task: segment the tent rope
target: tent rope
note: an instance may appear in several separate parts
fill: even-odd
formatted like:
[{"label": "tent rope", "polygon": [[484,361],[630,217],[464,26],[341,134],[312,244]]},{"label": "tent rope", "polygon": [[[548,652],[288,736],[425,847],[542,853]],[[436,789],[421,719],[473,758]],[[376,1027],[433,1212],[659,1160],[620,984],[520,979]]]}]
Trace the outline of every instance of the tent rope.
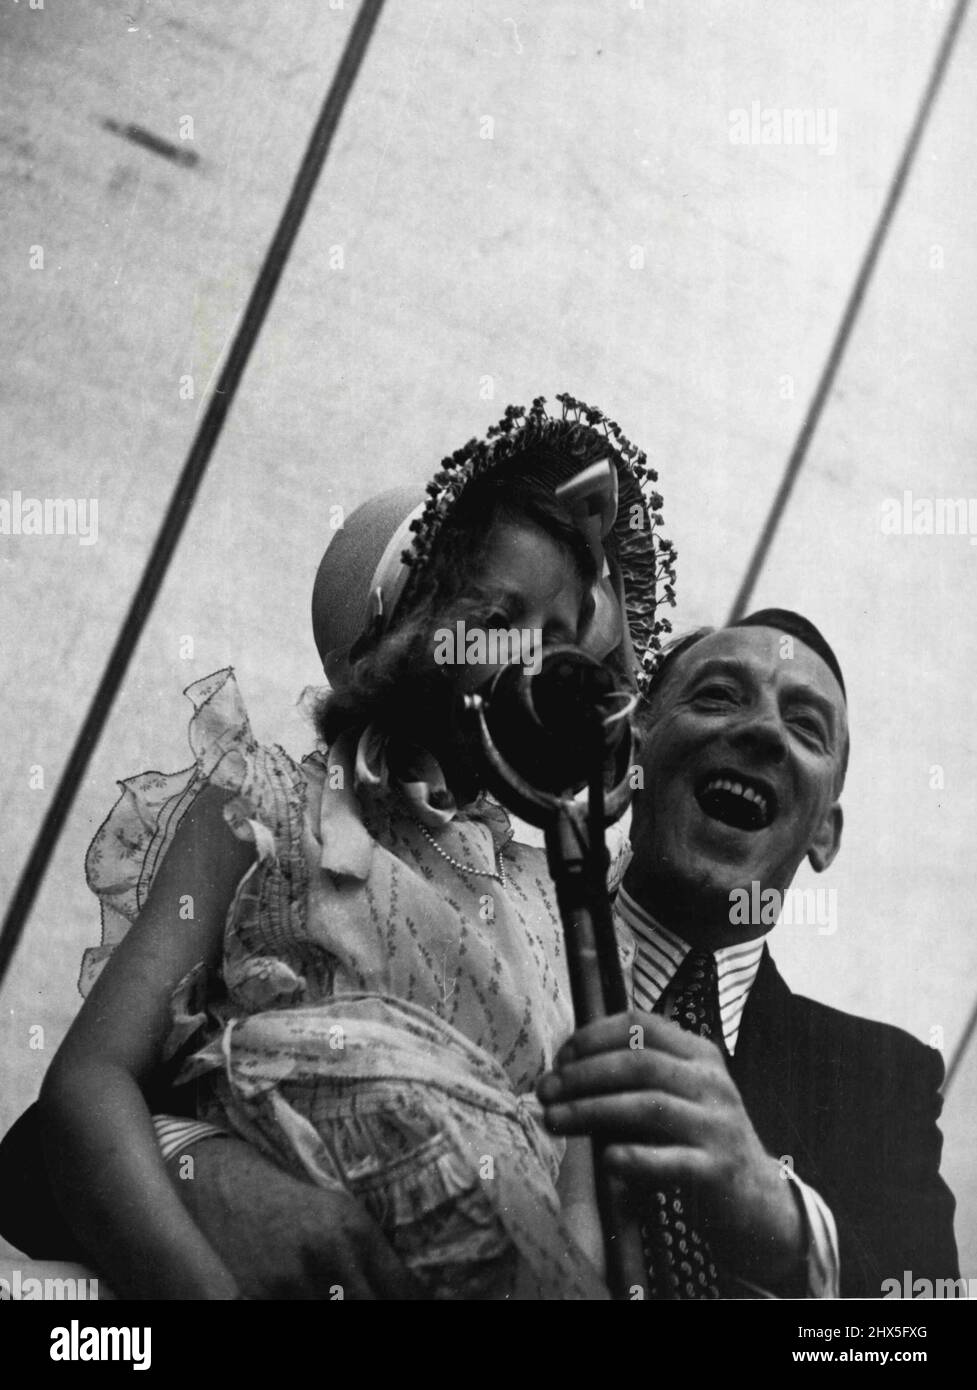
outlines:
[{"label": "tent rope", "polygon": [[958,0],[941,40],[924,93],[847,301],[827,358],[795,443],[787,461],[782,479],[756,544],[727,621],[732,624],[744,615],[771,546],[839,369],[877,262],[909,176],[930,115],[947,70],[970,0]]},{"label": "tent rope", "polygon": [[74,800],[167,571],[290,254],[381,11],[384,0],[362,0],[273,237],[181,473],[142,576],[25,867],[0,930],[0,980],[2,984]]}]

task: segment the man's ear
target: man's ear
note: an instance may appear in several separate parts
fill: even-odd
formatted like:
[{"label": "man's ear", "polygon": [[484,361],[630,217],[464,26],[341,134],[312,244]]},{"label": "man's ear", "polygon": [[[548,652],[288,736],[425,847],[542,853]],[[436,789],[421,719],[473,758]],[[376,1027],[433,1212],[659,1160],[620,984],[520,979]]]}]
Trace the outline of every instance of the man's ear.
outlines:
[{"label": "man's ear", "polygon": [[826,813],[809,848],[807,857],[814,870],[819,873],[829,867],[840,849],[843,824],[843,812],[840,803],[835,802]]}]

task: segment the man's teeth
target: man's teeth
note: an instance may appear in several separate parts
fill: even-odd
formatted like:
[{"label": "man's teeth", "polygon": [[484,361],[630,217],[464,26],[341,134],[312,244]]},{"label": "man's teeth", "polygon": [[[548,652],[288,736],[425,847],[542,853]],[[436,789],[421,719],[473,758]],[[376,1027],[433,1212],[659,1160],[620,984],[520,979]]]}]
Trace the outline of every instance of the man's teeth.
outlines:
[{"label": "man's teeth", "polygon": [[747,785],[725,778],[717,777],[710,780],[705,789],[706,792],[717,791],[726,791],[757,804],[765,819],[767,812],[767,804],[766,799],[762,793]]}]

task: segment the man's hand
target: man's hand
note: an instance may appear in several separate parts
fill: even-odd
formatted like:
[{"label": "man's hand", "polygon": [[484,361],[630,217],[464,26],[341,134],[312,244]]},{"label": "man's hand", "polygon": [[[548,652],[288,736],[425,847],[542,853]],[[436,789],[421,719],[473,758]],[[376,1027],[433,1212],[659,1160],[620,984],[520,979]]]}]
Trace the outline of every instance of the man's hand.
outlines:
[{"label": "man's hand", "polygon": [[245,1298],[267,1300],[326,1300],[340,1296],[346,1299],[413,1299],[424,1297],[418,1284],[402,1264],[372,1220],[351,1196],[322,1189],[292,1177],[268,1161],[251,1146],[233,1137],[198,1140],[193,1146],[193,1178],[172,1177],[190,1214],[237,1281]]},{"label": "man's hand", "polygon": [[548,1128],[558,1135],[596,1134],[607,1142],[607,1165],[627,1182],[653,1190],[675,1183],[697,1188],[708,1223],[708,1236],[717,1254],[735,1275],[771,1285],[793,1273],[803,1253],[804,1225],[789,1183],[782,1178],[779,1162],[764,1151],[718,1049],[710,1042],[657,1015],[635,1012],[602,1019],[579,1030],[556,1055],[555,1070],[541,1080],[538,1090]]}]

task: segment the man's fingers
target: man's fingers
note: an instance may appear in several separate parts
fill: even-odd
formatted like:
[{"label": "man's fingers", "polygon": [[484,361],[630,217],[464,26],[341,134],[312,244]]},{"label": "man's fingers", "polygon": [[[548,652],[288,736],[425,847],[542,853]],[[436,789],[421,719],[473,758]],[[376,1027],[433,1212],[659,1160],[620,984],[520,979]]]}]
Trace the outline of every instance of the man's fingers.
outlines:
[{"label": "man's fingers", "polygon": [[676,1142],[698,1142],[703,1126],[703,1117],[698,1107],[689,1101],[660,1092],[643,1090],[623,1092],[597,1097],[584,1097],[565,1103],[550,1105],[544,1111],[545,1125],[554,1133],[567,1136],[581,1134],[611,1137],[615,1143],[648,1143],[662,1138]]},{"label": "man's fingers", "polygon": [[587,1056],[625,1048],[635,1051],[653,1047],[678,1057],[692,1057],[700,1054],[703,1040],[693,1033],[682,1029],[677,1023],[654,1014],[631,1011],[597,1020],[577,1030],[558,1052],[555,1060],[557,1068]]},{"label": "man's fingers", "polygon": [[596,1054],[563,1064],[558,1072],[550,1074],[541,1081],[537,1092],[544,1105],[567,1102],[582,1096],[595,1096],[627,1091],[654,1090],[695,1101],[702,1092],[702,1072],[700,1067],[688,1060],[650,1048],[636,1050],[620,1049]]},{"label": "man's fingers", "polygon": [[694,1184],[706,1181],[710,1171],[708,1156],[701,1150],[687,1145],[672,1145],[658,1146],[634,1144],[613,1144],[604,1149],[604,1160],[609,1171],[624,1181],[659,1188],[669,1183]]}]

